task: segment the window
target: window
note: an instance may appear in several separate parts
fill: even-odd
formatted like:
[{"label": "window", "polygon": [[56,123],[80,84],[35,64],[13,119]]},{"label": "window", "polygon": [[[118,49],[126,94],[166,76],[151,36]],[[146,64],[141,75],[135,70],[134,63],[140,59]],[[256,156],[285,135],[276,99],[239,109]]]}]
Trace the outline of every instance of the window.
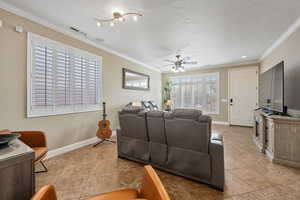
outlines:
[{"label": "window", "polygon": [[170,81],[171,85],[171,98],[174,108],[193,108],[201,110],[205,113],[210,114],[219,114],[219,73],[208,73],[206,74],[187,76],[183,76],[171,77],[169,81]]},{"label": "window", "polygon": [[89,53],[31,33],[28,33],[28,51],[27,82],[27,116],[31,117],[53,115],[71,113],[93,111],[100,110],[101,96],[101,57]]}]

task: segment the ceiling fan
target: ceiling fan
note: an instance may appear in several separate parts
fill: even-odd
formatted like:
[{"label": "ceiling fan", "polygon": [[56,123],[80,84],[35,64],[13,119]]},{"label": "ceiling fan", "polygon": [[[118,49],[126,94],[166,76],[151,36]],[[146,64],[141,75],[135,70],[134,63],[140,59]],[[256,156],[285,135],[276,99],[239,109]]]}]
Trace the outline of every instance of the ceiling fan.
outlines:
[{"label": "ceiling fan", "polygon": [[183,72],[185,71],[184,66],[185,65],[193,65],[197,64],[197,61],[189,61],[192,59],[189,57],[183,57],[180,55],[176,55],[176,59],[178,60],[172,61],[174,60],[169,60],[167,59],[163,61],[171,63],[165,66],[172,66],[172,67],[171,71],[174,72]]}]

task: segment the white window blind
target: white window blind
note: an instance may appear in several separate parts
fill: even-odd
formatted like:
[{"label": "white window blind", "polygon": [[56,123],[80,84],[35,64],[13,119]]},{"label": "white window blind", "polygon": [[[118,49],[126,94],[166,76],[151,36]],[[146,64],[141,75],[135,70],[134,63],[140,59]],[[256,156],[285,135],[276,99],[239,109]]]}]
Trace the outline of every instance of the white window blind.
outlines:
[{"label": "white window blind", "polygon": [[198,109],[202,111],[207,114],[219,114],[219,73],[206,73],[206,74],[186,76],[181,76],[171,77],[169,80],[171,84],[171,98],[174,108],[191,108]]},{"label": "white window blind", "polygon": [[28,33],[28,48],[27,101],[27,113],[28,117],[42,116],[51,115],[100,110],[101,96],[101,57],[89,53],[31,33]]}]

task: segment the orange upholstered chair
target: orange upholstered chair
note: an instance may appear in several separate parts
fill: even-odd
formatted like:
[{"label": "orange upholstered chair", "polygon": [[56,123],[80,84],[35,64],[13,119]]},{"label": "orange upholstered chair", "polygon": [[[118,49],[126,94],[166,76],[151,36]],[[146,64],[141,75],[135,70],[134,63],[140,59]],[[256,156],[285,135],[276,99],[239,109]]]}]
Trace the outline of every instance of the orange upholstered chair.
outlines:
[{"label": "orange upholstered chair", "polygon": [[[165,189],[158,176],[152,167],[148,165],[144,167],[144,176],[142,181],[140,190],[131,189],[127,189],[106,193],[96,196],[85,200],[143,200],[171,200]],[[45,186],[38,191],[32,199],[33,200],[57,200],[56,194],[53,186],[49,185]]]},{"label": "orange upholstered chair", "polygon": [[35,162],[40,162],[42,165],[44,169],[45,170],[37,171],[36,172],[36,173],[47,172],[48,170],[42,160],[46,155],[48,151],[47,146],[46,138],[44,133],[41,131],[16,131],[12,133],[17,133],[21,134],[21,137],[19,139],[30,147],[35,151]]},{"label": "orange upholstered chair", "polygon": [[57,198],[56,193],[54,187],[52,185],[49,185],[42,187],[34,196],[32,199],[33,200],[57,200]]},{"label": "orange upholstered chair", "polygon": [[143,177],[139,196],[146,199],[151,200],[170,200],[170,198],[163,185],[155,171],[150,165],[144,167],[144,177]]},{"label": "orange upholstered chair", "polygon": [[10,133],[10,130],[6,129],[2,130],[0,130],[0,134],[3,134]]}]

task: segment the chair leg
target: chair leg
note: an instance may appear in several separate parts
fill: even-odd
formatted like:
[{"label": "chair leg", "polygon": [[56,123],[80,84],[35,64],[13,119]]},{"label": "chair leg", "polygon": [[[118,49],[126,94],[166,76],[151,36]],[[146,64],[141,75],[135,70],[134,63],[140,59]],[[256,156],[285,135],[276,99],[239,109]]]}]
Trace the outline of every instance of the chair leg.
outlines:
[{"label": "chair leg", "polygon": [[40,162],[42,166],[44,169],[42,170],[34,172],[36,173],[41,173],[48,172],[48,170],[46,166],[42,160],[40,160]]}]

